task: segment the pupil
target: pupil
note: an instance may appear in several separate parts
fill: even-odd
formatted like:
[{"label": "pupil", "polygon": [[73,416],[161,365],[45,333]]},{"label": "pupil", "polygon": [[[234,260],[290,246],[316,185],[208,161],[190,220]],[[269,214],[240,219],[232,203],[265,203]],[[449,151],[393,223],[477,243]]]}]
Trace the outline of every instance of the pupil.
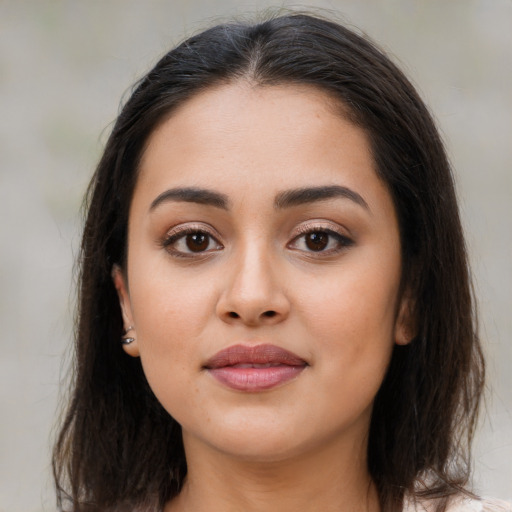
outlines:
[{"label": "pupil", "polygon": [[187,235],[186,240],[186,244],[189,250],[193,252],[198,252],[206,250],[208,246],[209,242],[208,235],[201,233],[195,233]]},{"label": "pupil", "polygon": [[315,251],[319,251],[324,250],[328,243],[328,236],[326,233],[318,232],[314,232],[307,235],[306,242],[307,247],[311,250]]}]

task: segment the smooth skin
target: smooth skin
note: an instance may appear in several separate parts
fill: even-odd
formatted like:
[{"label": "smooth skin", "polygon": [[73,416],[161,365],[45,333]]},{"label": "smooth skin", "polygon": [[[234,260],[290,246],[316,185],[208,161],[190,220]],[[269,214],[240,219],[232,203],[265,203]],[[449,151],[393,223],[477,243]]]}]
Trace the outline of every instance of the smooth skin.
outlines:
[{"label": "smooth skin", "polygon": [[[379,511],[377,495],[366,466],[366,446],[373,401],[386,372],[394,343],[405,344],[410,338],[409,304],[400,294],[401,260],[398,223],[392,199],[384,183],[377,176],[366,133],[342,116],[342,109],[327,94],[310,87],[290,85],[263,87],[242,81],[207,90],[187,101],[153,132],[144,153],[130,211],[127,268],[112,270],[126,326],[135,326],[129,334],[137,340],[124,348],[129,355],[140,358],[149,383],[164,408],[181,424],[189,472],[180,495],[166,505],[166,511]],[[234,390],[214,379],[204,363],[220,350],[235,345],[273,344],[296,354],[308,364],[295,378],[259,393]]]}]

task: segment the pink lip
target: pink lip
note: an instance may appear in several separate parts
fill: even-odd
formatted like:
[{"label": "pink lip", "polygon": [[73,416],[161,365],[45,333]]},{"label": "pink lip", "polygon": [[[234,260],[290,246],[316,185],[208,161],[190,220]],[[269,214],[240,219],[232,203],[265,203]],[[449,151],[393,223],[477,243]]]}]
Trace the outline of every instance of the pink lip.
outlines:
[{"label": "pink lip", "polygon": [[274,345],[264,344],[255,346],[237,345],[232,346],[219,352],[206,362],[204,368],[218,381],[235,390],[254,392],[270,389],[292,379],[297,376],[306,368],[307,364],[302,358],[288,351]]}]

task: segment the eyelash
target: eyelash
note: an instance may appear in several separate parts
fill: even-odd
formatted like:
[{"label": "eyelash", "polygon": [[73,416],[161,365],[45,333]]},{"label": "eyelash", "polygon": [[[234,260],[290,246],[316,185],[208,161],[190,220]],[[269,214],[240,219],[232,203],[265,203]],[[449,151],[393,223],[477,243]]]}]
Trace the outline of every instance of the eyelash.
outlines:
[{"label": "eyelash", "polygon": [[[306,226],[298,228],[299,233],[287,246],[293,249],[292,244],[293,244],[300,239],[312,234],[324,234],[335,240],[337,247],[326,250],[313,251],[315,250],[303,251],[312,257],[318,257],[334,255],[346,249],[354,244],[354,240],[334,230],[323,226],[320,225],[316,226]],[[328,239],[327,244],[331,241]],[[295,250],[301,250],[300,248]]]},{"label": "eyelash", "polygon": [[205,235],[208,239],[208,247],[213,240],[218,246],[213,250],[219,250],[223,248],[222,244],[217,239],[212,233],[203,226],[193,226],[178,226],[172,230],[161,243],[162,247],[175,257],[182,258],[193,258],[207,255],[214,251],[210,250],[193,252],[195,251],[186,252],[178,250],[173,247],[174,244],[183,239],[185,240],[188,235]]},{"label": "eyelash", "polygon": [[[223,249],[223,246],[211,232],[203,226],[193,226],[178,226],[171,231],[161,243],[162,247],[174,257],[183,258],[195,258],[207,255],[219,250]],[[332,229],[319,225],[317,226],[306,226],[298,228],[298,234],[287,245],[288,248],[306,253],[312,257],[319,257],[332,255],[336,254],[353,245],[354,241],[348,237]],[[323,248],[317,251],[310,249],[311,250],[300,249],[293,247],[300,239],[316,233],[328,235],[327,246],[331,243],[330,239],[334,238],[337,247],[325,250]],[[212,242],[217,246],[213,249],[201,250],[196,252],[191,250],[190,252],[179,250],[172,246],[181,240],[186,240],[187,235],[203,235],[208,238],[208,248]]]}]

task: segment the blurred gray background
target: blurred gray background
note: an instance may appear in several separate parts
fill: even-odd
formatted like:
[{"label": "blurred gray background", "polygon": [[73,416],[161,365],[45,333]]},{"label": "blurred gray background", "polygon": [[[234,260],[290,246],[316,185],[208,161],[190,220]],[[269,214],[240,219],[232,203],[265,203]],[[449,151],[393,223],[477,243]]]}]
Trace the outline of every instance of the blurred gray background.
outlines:
[{"label": "blurred gray background", "polygon": [[[52,431],[56,418],[60,379],[65,375],[66,361],[63,357],[72,338],[74,298],[73,261],[79,243],[81,222],[78,212],[83,193],[117,112],[120,100],[135,80],[172,44],[225,16],[247,14],[269,7],[298,7],[290,2],[215,0],[92,1],[0,0],[0,449],[0,512],[37,512],[55,510],[49,463]],[[482,317],[482,332],[489,368],[487,412],[475,445],[475,488],[483,494],[512,499],[512,169],[512,0],[367,0],[312,1],[309,6],[334,10],[340,18],[368,33],[387,50],[415,83],[437,119],[454,165]]]}]

